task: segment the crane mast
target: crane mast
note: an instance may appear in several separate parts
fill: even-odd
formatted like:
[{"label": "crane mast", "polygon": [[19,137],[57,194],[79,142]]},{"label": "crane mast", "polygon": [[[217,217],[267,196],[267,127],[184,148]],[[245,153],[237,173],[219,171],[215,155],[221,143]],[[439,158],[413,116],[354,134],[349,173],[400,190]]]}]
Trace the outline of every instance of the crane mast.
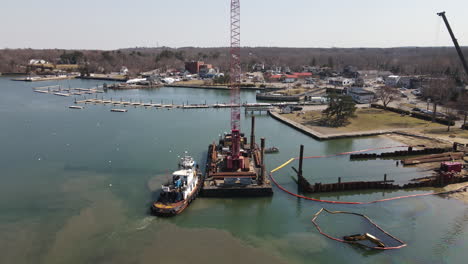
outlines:
[{"label": "crane mast", "polygon": [[443,12],[438,13],[436,14],[442,17],[447,28],[454,44],[457,51],[459,57],[462,63],[464,69],[467,76],[468,78],[468,65],[463,54],[461,49],[455,36],[447,19],[445,15],[445,11]]},{"label": "crane mast", "polygon": [[229,83],[231,100],[231,135],[232,137],[231,154],[228,158],[228,168],[234,170],[242,167],[243,160],[240,154],[241,137],[240,130],[240,94],[241,74],[240,51],[240,0],[231,0],[230,19],[231,34],[230,61],[230,85]]}]

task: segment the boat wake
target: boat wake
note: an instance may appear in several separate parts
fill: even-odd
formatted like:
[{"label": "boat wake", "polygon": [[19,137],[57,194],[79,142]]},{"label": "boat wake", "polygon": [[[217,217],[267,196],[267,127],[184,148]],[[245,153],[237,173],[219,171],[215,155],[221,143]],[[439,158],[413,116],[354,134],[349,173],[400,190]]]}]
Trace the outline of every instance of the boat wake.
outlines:
[{"label": "boat wake", "polygon": [[143,230],[147,228],[152,222],[155,218],[153,217],[146,217],[144,218],[140,221],[139,221],[137,225],[136,230]]}]

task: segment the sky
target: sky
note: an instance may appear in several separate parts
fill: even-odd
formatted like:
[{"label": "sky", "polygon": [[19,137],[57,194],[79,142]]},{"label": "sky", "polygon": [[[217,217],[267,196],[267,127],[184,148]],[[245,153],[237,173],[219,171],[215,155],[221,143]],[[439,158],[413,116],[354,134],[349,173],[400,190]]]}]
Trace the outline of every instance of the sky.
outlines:
[{"label": "sky", "polygon": [[[188,46],[203,47],[221,47],[229,46],[229,16],[230,0],[77,0],[0,0],[0,48],[16,48],[103,49],[107,50],[136,47],[184,47]],[[468,0],[289,0],[285,1],[269,0],[241,0],[241,46],[284,47],[319,47],[323,48],[340,47],[453,46],[451,40],[441,18],[435,14],[444,10],[461,46],[468,46],[468,20],[465,15],[468,8]]]}]

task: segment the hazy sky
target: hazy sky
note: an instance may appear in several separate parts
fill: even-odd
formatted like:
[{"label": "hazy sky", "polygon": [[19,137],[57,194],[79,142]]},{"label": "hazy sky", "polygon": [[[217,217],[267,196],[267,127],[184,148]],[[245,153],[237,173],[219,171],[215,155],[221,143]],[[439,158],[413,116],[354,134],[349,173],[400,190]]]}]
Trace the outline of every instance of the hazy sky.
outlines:
[{"label": "hazy sky", "polygon": [[[191,46],[208,47],[229,45],[229,14],[230,0],[81,0],[77,1],[63,0],[0,0],[0,48],[45,48],[112,49],[132,47],[146,47],[165,46],[176,47]],[[468,0],[289,0],[285,1],[267,0],[241,0],[241,46],[321,47],[385,47],[408,46],[452,46],[451,40],[441,20],[435,13],[444,9],[461,45],[468,46]]]}]

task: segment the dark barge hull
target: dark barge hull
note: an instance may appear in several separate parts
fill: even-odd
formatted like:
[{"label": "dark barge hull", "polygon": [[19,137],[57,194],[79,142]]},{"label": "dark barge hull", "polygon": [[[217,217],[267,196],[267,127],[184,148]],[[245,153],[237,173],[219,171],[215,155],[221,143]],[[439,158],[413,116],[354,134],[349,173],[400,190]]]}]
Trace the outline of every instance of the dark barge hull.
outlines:
[{"label": "dark barge hull", "polygon": [[251,185],[243,187],[226,187],[206,186],[203,188],[201,194],[200,192],[201,197],[226,197],[224,198],[231,197],[265,197],[273,195],[273,190],[271,184],[266,184],[259,186],[251,186]]},{"label": "dark barge hull", "polygon": [[167,204],[167,206],[174,206],[171,208],[157,208],[154,203],[151,207],[151,213],[156,216],[165,217],[169,217],[177,215],[181,213],[187,207],[189,203],[185,201],[180,202],[172,204]]}]

